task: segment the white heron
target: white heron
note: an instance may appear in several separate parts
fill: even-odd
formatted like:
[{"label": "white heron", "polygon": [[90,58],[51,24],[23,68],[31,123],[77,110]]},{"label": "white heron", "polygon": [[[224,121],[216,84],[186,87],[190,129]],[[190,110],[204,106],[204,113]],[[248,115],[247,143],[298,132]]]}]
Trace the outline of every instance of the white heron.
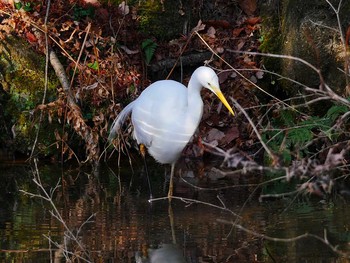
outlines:
[{"label": "white heron", "polygon": [[161,80],[152,84],[143,91],[138,98],[126,106],[112,124],[110,132],[109,139],[113,139],[117,134],[128,115],[131,114],[131,118],[134,130],[133,135],[138,144],[145,146],[152,157],[161,164],[171,164],[171,172],[169,186],[168,198],[171,199],[173,192],[173,178],[175,165],[185,147],[195,132],[200,122],[203,112],[203,102],[200,93],[203,87],[208,89],[216,95],[231,113],[233,115],[235,114],[220,89],[218,77],[214,71],[210,68],[205,66],[201,66],[194,71],[189,81],[187,89],[182,83],[171,80]]}]

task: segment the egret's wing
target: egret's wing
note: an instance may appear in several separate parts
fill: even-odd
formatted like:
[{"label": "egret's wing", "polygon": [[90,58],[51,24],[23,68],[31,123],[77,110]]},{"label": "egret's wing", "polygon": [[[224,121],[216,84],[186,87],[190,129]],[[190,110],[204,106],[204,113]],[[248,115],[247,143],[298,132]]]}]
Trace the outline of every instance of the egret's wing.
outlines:
[{"label": "egret's wing", "polygon": [[151,85],[144,91],[142,93],[135,103],[132,114],[132,119],[134,127],[134,135],[137,141],[149,147],[155,139],[163,138],[163,134],[167,131],[171,130],[175,120],[179,118],[178,117],[184,110],[187,105],[187,90],[185,86],[177,82],[169,80],[158,81]]}]

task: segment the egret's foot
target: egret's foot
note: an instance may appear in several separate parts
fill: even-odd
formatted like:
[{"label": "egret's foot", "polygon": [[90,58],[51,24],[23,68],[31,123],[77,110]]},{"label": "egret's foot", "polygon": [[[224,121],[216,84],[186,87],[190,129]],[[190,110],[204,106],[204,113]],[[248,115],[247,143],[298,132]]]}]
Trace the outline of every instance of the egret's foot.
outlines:
[{"label": "egret's foot", "polygon": [[143,158],[145,158],[146,154],[146,146],[144,144],[140,144],[139,146],[139,150]]}]

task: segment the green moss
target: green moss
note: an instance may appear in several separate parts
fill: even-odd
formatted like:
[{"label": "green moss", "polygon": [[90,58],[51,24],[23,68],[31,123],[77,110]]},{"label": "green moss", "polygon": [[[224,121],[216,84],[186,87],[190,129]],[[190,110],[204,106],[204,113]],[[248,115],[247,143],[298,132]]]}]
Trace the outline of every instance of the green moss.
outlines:
[{"label": "green moss", "polygon": [[[338,28],[336,16],[334,12],[326,1],[283,0],[274,3],[262,1],[260,8],[263,21],[261,51],[267,53],[279,54],[292,56],[303,59],[321,70],[325,81],[335,91],[340,94],[344,93],[345,81],[344,74],[339,71],[339,68],[343,68],[344,60],[341,56],[342,50],[338,32],[326,28]],[[264,65],[267,69],[311,87],[318,88],[320,82],[318,74],[313,70],[302,63],[291,59],[282,59],[263,57]],[[293,96],[304,89],[301,86],[284,79],[278,79],[272,76],[273,81],[286,96]],[[346,29],[348,27],[347,22],[350,18],[350,1],[343,2],[340,11],[340,19]],[[270,87],[266,84],[266,89],[276,95],[281,95],[276,90],[276,86]]]},{"label": "green moss", "polygon": [[183,7],[184,15],[179,15],[179,9],[180,9],[178,0],[166,0],[163,5],[160,0],[145,0],[140,2],[140,4],[138,7],[138,13],[140,16],[140,29],[144,34],[151,35],[161,40],[169,40],[182,34],[184,29],[184,25],[192,26],[187,22],[191,22],[192,10],[191,5],[193,1],[182,1]]},{"label": "green moss", "polygon": [[[16,136],[13,140],[12,135],[14,134],[8,132],[0,134],[0,141],[1,145],[11,145],[15,151],[26,153],[32,144],[36,131],[34,124],[36,119],[35,118],[34,110],[38,104],[41,104],[44,93],[45,81],[44,77],[45,67],[45,57],[39,55],[24,41],[14,37],[10,37],[0,42],[0,80],[2,99],[0,102],[2,107],[4,118],[3,122],[6,127],[0,127],[0,130],[9,131],[13,130]],[[51,98],[55,98],[56,94],[56,88],[59,83],[52,71],[49,76],[47,97]]]}]

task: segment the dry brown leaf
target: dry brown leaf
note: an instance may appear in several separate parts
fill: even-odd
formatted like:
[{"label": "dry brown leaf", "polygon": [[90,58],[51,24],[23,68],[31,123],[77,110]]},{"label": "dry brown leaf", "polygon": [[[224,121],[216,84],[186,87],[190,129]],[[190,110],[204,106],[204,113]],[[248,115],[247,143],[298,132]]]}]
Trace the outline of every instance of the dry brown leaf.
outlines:
[{"label": "dry brown leaf", "polygon": [[123,45],[121,45],[120,48],[125,51],[128,55],[136,54],[139,53],[139,50],[131,50],[127,47]]},{"label": "dry brown leaf", "polygon": [[257,8],[257,5],[256,0],[239,0],[238,3],[240,7],[243,11],[244,12],[248,15],[253,15]]},{"label": "dry brown leaf", "polygon": [[259,17],[250,17],[252,18],[247,18],[245,22],[250,25],[252,26],[256,25],[256,24],[261,22],[261,18]]},{"label": "dry brown leaf", "polygon": [[232,30],[232,33],[233,37],[238,37],[245,28],[243,27],[239,28],[236,28]]},{"label": "dry brown leaf", "polygon": [[37,39],[34,34],[30,32],[26,32],[26,36],[27,40],[31,43],[33,43],[37,42]]},{"label": "dry brown leaf", "polygon": [[219,80],[219,84],[221,84],[227,80],[231,75],[234,72],[230,70],[225,70],[227,71],[223,71],[218,74]]},{"label": "dry brown leaf", "polygon": [[239,137],[239,129],[235,126],[231,128],[224,133],[224,137],[220,140],[220,143],[224,145],[231,143],[231,142]]},{"label": "dry brown leaf", "polygon": [[211,144],[213,142],[221,140],[225,135],[223,132],[215,128],[212,128],[208,133],[206,137],[207,142]]}]

